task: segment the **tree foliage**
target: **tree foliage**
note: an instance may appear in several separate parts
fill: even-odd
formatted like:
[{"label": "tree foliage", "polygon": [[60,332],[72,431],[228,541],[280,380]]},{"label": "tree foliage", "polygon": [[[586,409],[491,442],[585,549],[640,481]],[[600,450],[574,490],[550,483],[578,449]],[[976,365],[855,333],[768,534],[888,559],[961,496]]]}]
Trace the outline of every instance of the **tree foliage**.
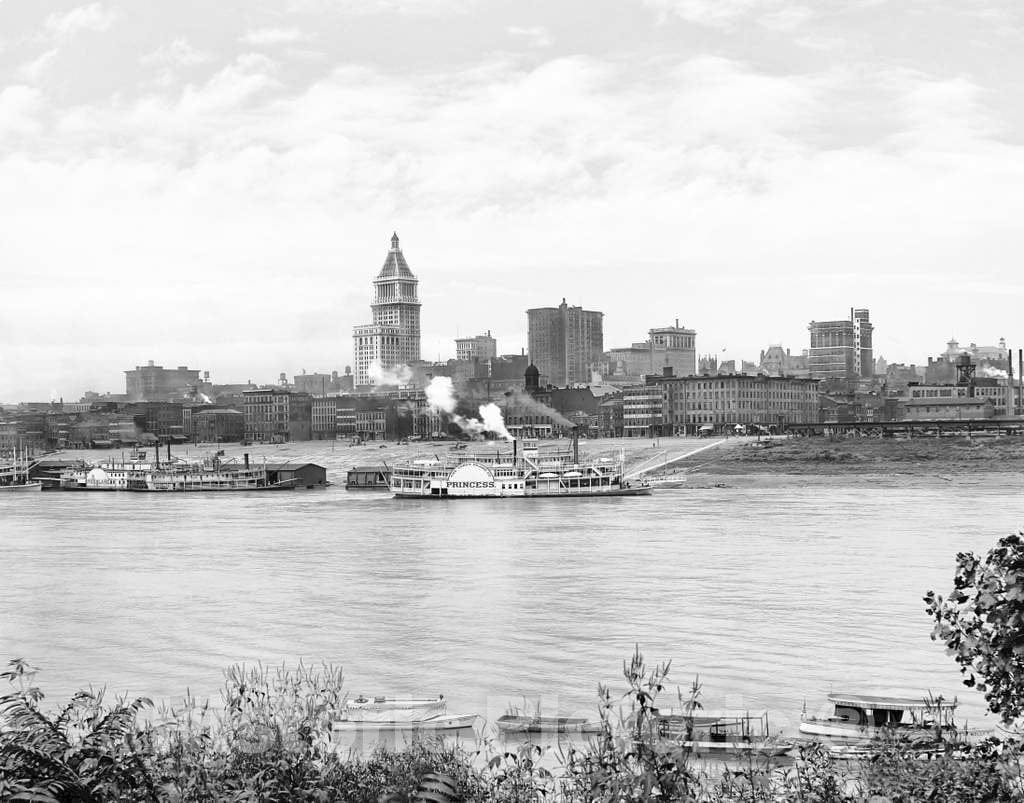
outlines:
[{"label": "tree foliage", "polygon": [[971,552],[958,553],[953,591],[945,598],[930,590],[924,598],[929,615],[935,620],[931,638],[942,642],[961,667],[965,685],[976,688],[983,693],[990,709],[1009,724],[1024,714],[1024,542],[1020,534],[1004,537],[982,560]]}]

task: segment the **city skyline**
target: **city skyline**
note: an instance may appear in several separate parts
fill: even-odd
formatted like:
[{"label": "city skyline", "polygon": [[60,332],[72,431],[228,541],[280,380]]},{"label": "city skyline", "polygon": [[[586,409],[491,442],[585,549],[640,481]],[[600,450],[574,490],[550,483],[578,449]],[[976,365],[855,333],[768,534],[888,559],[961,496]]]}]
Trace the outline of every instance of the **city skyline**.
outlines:
[{"label": "city skyline", "polygon": [[119,389],[124,367],[147,362],[195,365],[226,381],[342,368],[352,362],[351,328],[365,320],[366,281],[392,231],[398,230],[421,285],[423,358],[454,355],[454,337],[491,331],[505,354],[526,347],[526,310],[558,298],[605,313],[605,348],[628,345],[678,317],[698,332],[697,352],[752,359],[772,342],[803,350],[809,320],[840,318],[851,305],[869,308],[878,327],[874,353],[892,362],[922,362],[950,338],[1017,347],[1024,339],[1013,325],[1024,290],[1012,277],[1024,237],[1017,224],[1024,211],[1024,110],[1013,77],[1022,73],[1022,13],[1012,2],[973,2],[957,6],[849,0],[820,8],[770,0],[570,2],[546,9],[458,0],[327,4],[316,0],[143,7],[125,1],[24,3],[0,2],[0,269],[4,280],[0,396],[5,402]]}]

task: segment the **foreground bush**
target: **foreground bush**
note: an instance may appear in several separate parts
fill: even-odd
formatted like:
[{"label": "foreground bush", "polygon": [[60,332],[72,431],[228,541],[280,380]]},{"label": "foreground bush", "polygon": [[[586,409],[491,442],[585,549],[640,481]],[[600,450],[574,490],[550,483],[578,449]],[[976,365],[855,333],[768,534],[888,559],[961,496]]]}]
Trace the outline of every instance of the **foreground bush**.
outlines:
[{"label": "foreground bush", "polygon": [[[0,801],[351,801],[358,803],[421,801],[565,801],[569,803],[663,800],[668,801],[815,803],[846,801],[1021,801],[1019,743],[992,739],[972,747],[951,746],[923,761],[920,747],[898,742],[883,745],[857,767],[840,767],[824,749],[809,744],[787,765],[752,758],[743,766],[711,774],[681,743],[659,738],[654,711],[667,686],[669,663],[648,668],[638,650],[623,667],[628,690],[618,698],[606,686],[599,687],[602,730],[589,744],[556,757],[529,743],[506,752],[494,752],[485,744],[472,752],[436,741],[419,741],[400,751],[379,749],[367,757],[340,755],[329,739],[331,718],[344,698],[341,671],[331,667],[229,669],[219,709],[187,697],[180,707],[155,710],[147,699],[107,702],[102,691],[80,692],[56,712],[44,713],[33,667],[16,660],[3,675],[15,688],[0,699]],[[699,710],[700,684],[695,683],[681,704]]]},{"label": "foreground bush", "polygon": [[[347,801],[369,803],[501,801],[511,803],[557,800],[573,803],[644,801],[693,801],[703,803],[778,803],[1024,801],[1021,739],[992,737],[972,746],[951,742],[940,729],[927,747],[901,740],[880,744],[854,765],[841,765],[821,745],[803,745],[787,764],[751,758],[744,765],[712,773],[679,741],[666,740],[658,735],[656,707],[668,684],[669,663],[648,668],[638,649],[623,667],[626,694],[616,698],[607,686],[599,686],[600,733],[587,744],[556,757],[529,743],[503,753],[484,743],[473,752],[437,741],[418,741],[400,751],[380,749],[368,756],[341,755],[330,740],[331,720],[345,700],[342,672],[334,666],[228,669],[218,709],[187,696],[179,707],[156,709],[148,699],[106,701],[104,691],[80,691],[56,711],[44,710],[34,667],[17,659],[1,675],[13,688],[0,698],[0,801],[91,803],[95,801]],[[1003,540],[982,560],[970,553],[958,554],[954,589],[946,598],[931,592],[925,597],[935,639],[942,641],[960,665],[967,685],[979,687],[993,711],[1009,724],[1024,717],[1024,538],[1012,536]],[[679,703],[690,710],[700,709],[700,687],[697,681]]]}]

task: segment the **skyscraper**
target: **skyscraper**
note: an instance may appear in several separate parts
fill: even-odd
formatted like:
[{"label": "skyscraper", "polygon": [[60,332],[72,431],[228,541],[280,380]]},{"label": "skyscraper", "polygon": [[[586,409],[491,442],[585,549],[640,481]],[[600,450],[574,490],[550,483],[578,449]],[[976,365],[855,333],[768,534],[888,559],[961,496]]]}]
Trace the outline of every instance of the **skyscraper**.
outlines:
[{"label": "skyscraper", "polygon": [[823,322],[812,321],[809,325],[810,339],[810,349],[808,353],[808,367],[810,377],[818,379],[841,379],[845,380],[868,379],[873,375],[873,329],[867,309],[851,309],[849,319]]},{"label": "skyscraper", "polygon": [[528,310],[528,344],[530,361],[539,369],[541,383],[563,386],[575,383],[591,382],[591,373],[602,360],[603,352],[603,313],[568,306],[564,297],[561,306],[553,308],[536,308]]},{"label": "skyscraper", "polygon": [[391,237],[391,246],[383,265],[373,282],[374,296],[371,306],[373,323],[356,326],[353,331],[355,359],[355,385],[376,385],[375,375],[370,368],[376,362],[385,371],[392,371],[397,367],[420,359],[420,305],[417,294],[418,281],[411,271],[399,247],[399,239],[396,233]]}]

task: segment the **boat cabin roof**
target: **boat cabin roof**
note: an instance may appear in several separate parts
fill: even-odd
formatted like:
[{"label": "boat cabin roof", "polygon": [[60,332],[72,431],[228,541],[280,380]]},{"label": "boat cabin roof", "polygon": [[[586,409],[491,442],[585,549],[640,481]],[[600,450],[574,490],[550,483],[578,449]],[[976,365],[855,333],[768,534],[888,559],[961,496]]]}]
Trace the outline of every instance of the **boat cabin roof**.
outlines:
[{"label": "boat cabin roof", "polygon": [[902,710],[935,708],[952,709],[957,707],[957,700],[930,700],[924,697],[903,697],[836,693],[828,694],[828,700],[834,704],[857,708],[879,710]]}]

